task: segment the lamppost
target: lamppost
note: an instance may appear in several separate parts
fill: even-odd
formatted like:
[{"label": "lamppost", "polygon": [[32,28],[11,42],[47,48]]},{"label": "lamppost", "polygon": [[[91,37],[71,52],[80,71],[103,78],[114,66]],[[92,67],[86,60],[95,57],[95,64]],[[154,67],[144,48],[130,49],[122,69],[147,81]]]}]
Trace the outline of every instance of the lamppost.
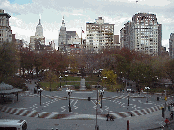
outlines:
[{"label": "lamppost", "polygon": [[128,107],[129,105],[129,93],[128,95]]},{"label": "lamppost", "polygon": [[100,88],[100,85],[96,85],[95,88],[97,88],[97,97],[96,110],[96,123],[95,130],[99,130],[99,126],[97,124],[97,116],[98,112],[97,114],[98,104],[98,88]]},{"label": "lamppost", "polygon": [[67,79],[68,75],[65,75],[66,79],[66,86],[67,84]]},{"label": "lamppost", "polygon": [[[102,99],[104,92],[103,85],[103,81],[102,84],[102,90],[100,90],[101,103],[100,109],[101,107],[102,109]],[[107,77],[103,77],[103,79],[107,79]]]},{"label": "lamppost", "polygon": [[59,78],[60,80],[60,89],[61,87],[61,79],[64,78],[60,76]]},{"label": "lamppost", "polygon": [[42,88],[39,88],[38,91],[40,94],[40,107],[41,105],[41,94],[43,90]]},{"label": "lamppost", "polygon": [[101,103],[100,109],[101,107],[102,109],[102,99],[104,92],[103,88],[102,90],[100,90]]},{"label": "lamppost", "polygon": [[67,88],[66,92],[68,93],[69,97],[69,112],[71,112],[70,100],[70,96],[72,92],[73,91]]},{"label": "lamppost", "polygon": [[166,111],[166,105],[167,95],[166,94],[167,90],[163,90],[165,91],[165,99],[164,97],[165,101],[165,105],[164,108],[165,106],[164,110]]},{"label": "lamppost", "polygon": [[148,104],[148,90],[150,90],[150,87],[145,87],[145,88],[147,91],[147,101],[146,101]]}]

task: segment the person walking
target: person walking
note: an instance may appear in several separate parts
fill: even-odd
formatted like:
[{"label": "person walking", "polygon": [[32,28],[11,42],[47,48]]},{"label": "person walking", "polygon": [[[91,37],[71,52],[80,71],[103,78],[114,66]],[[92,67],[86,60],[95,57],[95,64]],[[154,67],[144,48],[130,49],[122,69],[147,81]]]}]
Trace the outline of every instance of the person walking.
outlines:
[{"label": "person walking", "polygon": [[168,118],[165,119],[166,127],[168,127],[169,120],[168,119]]},{"label": "person walking", "polygon": [[173,120],[173,112],[171,112],[170,117],[171,115],[171,120]]}]

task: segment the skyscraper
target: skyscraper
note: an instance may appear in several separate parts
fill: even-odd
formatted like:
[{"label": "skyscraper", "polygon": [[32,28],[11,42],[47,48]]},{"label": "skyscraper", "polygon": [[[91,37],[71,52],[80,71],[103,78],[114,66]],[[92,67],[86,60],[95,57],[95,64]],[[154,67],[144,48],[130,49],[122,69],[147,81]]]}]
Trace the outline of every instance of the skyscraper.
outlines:
[{"label": "skyscraper", "polygon": [[125,47],[131,50],[140,51],[153,56],[157,56],[160,55],[160,51],[162,39],[162,25],[160,24],[158,24],[157,19],[155,14],[143,13],[137,13],[139,14],[135,14],[132,18],[132,22],[128,21],[128,22],[123,25],[125,25],[120,31],[120,38],[121,48]]},{"label": "skyscraper", "polygon": [[58,50],[64,51],[62,50],[66,48],[64,47],[66,44],[66,30],[64,18],[63,16],[62,23],[62,27],[61,25],[60,30],[58,38],[58,47],[59,49]]},{"label": "skyscraper", "polygon": [[30,45],[29,46],[31,51],[37,51],[44,50],[45,41],[45,37],[43,35],[43,28],[41,24],[41,20],[39,18],[39,22],[37,26],[36,25],[36,29],[35,36],[30,36]]},{"label": "skyscraper", "polygon": [[37,26],[36,27],[36,31],[35,36],[43,36],[43,28],[41,24],[41,20],[39,18],[39,22]]},{"label": "skyscraper", "polygon": [[169,45],[169,55],[173,60],[174,58],[174,33],[172,33],[170,34]]},{"label": "skyscraper", "polygon": [[0,44],[4,42],[11,42],[12,40],[12,31],[10,26],[9,25],[9,18],[11,17],[8,13],[4,13],[4,10],[0,9]]},{"label": "skyscraper", "polygon": [[61,25],[59,34],[58,39],[58,50],[64,52],[65,53],[66,51],[66,54],[69,49],[70,45],[68,44],[70,39],[72,38],[70,37],[75,37],[76,35],[76,31],[66,31],[65,23],[64,16],[62,20],[62,25]]},{"label": "skyscraper", "polygon": [[87,22],[86,25],[86,50],[93,53],[94,52],[99,52],[103,50],[104,49],[115,48],[116,46],[114,44],[114,24],[104,23],[104,19],[101,18],[103,17],[98,17],[98,19],[96,19],[94,23],[91,23]]}]

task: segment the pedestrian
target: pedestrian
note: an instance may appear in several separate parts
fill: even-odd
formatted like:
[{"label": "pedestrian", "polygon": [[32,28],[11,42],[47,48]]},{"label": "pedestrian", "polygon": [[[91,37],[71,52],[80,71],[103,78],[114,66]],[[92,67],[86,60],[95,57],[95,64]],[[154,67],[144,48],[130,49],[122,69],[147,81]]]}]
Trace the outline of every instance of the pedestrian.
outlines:
[{"label": "pedestrian", "polygon": [[171,120],[173,120],[173,112],[171,112],[170,117],[171,115]]},{"label": "pedestrian", "polygon": [[120,92],[122,92],[122,89],[120,89]]},{"label": "pedestrian", "polygon": [[107,120],[105,121],[108,121],[109,116],[110,118],[109,111],[107,115],[106,114]]},{"label": "pedestrian", "polygon": [[165,119],[166,127],[168,127],[169,120],[168,119],[168,118]]}]

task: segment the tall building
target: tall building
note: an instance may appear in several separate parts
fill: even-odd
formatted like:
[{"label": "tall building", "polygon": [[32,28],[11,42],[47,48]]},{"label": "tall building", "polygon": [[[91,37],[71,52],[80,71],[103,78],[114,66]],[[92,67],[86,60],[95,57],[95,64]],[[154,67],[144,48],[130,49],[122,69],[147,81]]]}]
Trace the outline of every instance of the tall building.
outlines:
[{"label": "tall building", "polygon": [[4,10],[0,9],[0,44],[4,42],[12,42],[12,31],[10,26],[9,25],[9,18],[11,17],[8,13],[4,13]]},{"label": "tall building", "polygon": [[131,50],[140,51],[153,56],[157,56],[160,55],[161,50],[162,34],[162,25],[160,24],[158,24],[157,19],[155,14],[143,13],[137,13],[139,14],[135,14],[132,18],[132,22],[128,21],[128,22],[123,25],[125,25],[120,31],[120,43],[121,43],[120,47],[123,48],[123,47],[127,48]]},{"label": "tall building", "polygon": [[91,23],[87,22],[86,25],[86,50],[93,53],[94,52],[99,52],[103,50],[104,49],[108,49],[117,47],[114,44],[114,24],[104,23],[104,19],[101,18],[103,17],[97,17],[99,18],[94,20],[96,21],[93,23]]},{"label": "tall building", "polygon": [[65,46],[67,44],[66,39],[66,30],[64,18],[63,16],[62,23],[62,27],[61,25],[60,30],[58,38],[58,50],[63,51],[63,49],[65,49],[64,45]]},{"label": "tall building", "polygon": [[65,23],[64,16],[62,20],[62,25],[61,25],[59,34],[58,39],[58,50],[64,53],[67,53],[68,52],[71,45],[68,43],[72,42],[70,40],[74,37],[76,37],[76,31],[66,31]]},{"label": "tall building", "polygon": [[36,25],[36,29],[35,36],[30,36],[30,45],[29,46],[31,51],[39,51],[44,50],[45,42],[45,37],[43,35],[43,28],[41,24],[41,20],[39,18],[39,22],[37,26]]},{"label": "tall building", "polygon": [[119,36],[120,35],[114,35],[114,45],[116,45],[116,48],[119,49],[120,49]]},{"label": "tall building", "polygon": [[170,34],[169,45],[169,55],[173,60],[174,58],[174,33],[172,33]]}]

